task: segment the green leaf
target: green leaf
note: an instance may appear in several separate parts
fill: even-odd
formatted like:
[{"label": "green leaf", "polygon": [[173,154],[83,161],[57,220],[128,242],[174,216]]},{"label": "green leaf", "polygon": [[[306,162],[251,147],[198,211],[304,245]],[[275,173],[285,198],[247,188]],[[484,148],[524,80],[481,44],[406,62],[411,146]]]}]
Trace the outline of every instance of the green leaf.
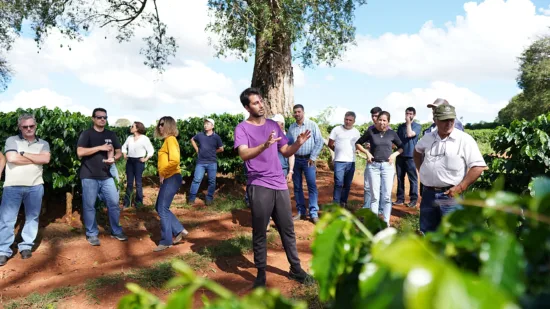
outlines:
[{"label": "green leaf", "polygon": [[526,263],[522,248],[514,236],[507,233],[503,233],[492,238],[490,242],[484,244],[480,253],[480,257],[483,262],[483,266],[480,272],[481,275],[517,298],[525,291],[525,271]]}]

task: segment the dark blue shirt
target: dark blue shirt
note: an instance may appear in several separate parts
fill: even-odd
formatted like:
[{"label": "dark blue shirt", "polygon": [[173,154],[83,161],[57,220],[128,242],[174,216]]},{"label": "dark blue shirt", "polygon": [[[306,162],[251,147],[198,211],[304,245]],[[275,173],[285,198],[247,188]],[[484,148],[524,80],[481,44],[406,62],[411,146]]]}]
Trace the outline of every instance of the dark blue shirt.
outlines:
[{"label": "dark blue shirt", "polygon": [[403,153],[399,156],[403,157],[412,158],[413,156],[414,150],[419,138],[421,131],[421,124],[414,122],[411,123],[411,129],[417,134],[412,138],[407,137],[407,127],[406,123],[401,124],[397,129],[397,133],[402,143]]},{"label": "dark blue shirt", "polygon": [[216,150],[223,146],[220,136],[215,133],[209,136],[202,132],[195,135],[193,139],[198,145],[199,150],[198,155],[197,164],[204,164],[217,163]]}]

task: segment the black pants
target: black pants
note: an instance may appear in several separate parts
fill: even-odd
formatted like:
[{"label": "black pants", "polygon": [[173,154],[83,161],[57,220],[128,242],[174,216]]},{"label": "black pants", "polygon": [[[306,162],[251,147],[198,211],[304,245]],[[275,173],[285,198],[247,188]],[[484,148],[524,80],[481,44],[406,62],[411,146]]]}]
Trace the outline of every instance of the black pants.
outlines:
[{"label": "black pants", "polygon": [[253,240],[254,263],[257,268],[265,268],[267,256],[267,241],[266,230],[271,216],[272,217],[281,237],[282,242],[289,264],[295,269],[300,269],[300,262],[297,251],[293,220],[292,215],[289,190],[277,190],[255,185],[250,185],[247,190],[247,194],[250,202],[252,218]]},{"label": "black pants", "polygon": [[139,158],[133,158],[127,157],[126,169],[127,183],[126,192],[124,200],[124,206],[126,207],[130,206],[133,189],[134,179],[136,186],[136,193],[135,200],[136,204],[143,203],[142,175],[144,171],[145,167],[145,163],[141,162]]}]

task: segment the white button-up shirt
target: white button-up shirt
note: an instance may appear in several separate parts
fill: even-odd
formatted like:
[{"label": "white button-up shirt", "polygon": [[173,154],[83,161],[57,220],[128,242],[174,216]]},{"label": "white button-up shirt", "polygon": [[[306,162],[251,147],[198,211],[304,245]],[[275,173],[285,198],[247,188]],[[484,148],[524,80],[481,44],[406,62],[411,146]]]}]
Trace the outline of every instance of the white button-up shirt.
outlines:
[{"label": "white button-up shirt", "polygon": [[456,186],[463,180],[469,168],[476,167],[486,167],[486,164],[475,140],[468,134],[454,128],[450,135],[442,140],[436,131],[425,134],[415,147],[416,151],[424,155],[424,159],[419,171],[421,181],[424,185],[432,187],[439,187]]}]

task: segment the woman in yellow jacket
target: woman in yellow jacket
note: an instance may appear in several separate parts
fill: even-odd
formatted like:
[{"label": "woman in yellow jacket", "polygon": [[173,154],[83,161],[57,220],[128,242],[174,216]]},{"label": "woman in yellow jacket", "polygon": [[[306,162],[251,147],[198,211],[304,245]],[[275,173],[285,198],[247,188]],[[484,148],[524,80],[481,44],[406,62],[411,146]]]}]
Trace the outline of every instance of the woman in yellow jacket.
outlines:
[{"label": "woman in yellow jacket", "polygon": [[189,233],[179,221],[175,215],[169,209],[175,195],[178,191],[182,183],[182,179],[180,167],[180,148],[177,140],[178,132],[175,119],[166,115],[159,120],[155,132],[155,137],[164,139],[164,143],[158,153],[158,169],[161,185],[156,203],[156,210],[160,217],[161,237],[159,244],[153,251],[157,252],[162,251],[181,241]]}]

